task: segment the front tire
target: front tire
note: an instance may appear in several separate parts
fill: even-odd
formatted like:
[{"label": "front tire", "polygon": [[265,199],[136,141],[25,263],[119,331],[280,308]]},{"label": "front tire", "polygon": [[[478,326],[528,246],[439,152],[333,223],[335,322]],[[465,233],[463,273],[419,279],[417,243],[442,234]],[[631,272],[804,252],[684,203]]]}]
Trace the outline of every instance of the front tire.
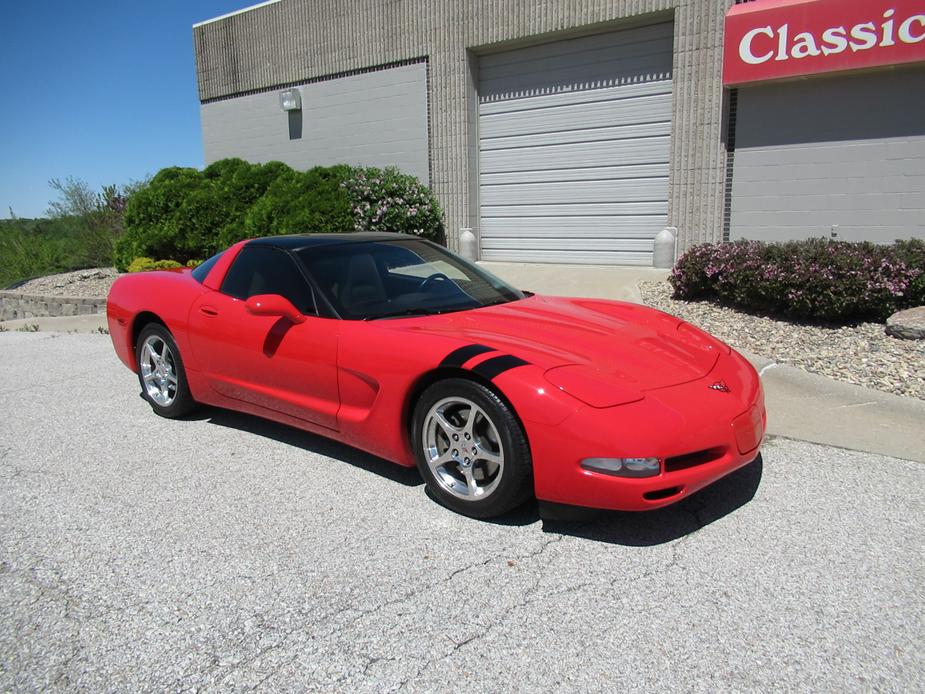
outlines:
[{"label": "front tire", "polygon": [[149,403],[156,414],[168,418],[179,418],[195,408],[196,404],[190,393],[180,352],[169,330],[161,324],[151,323],[144,327],[138,337],[135,350],[139,380],[142,390],[142,395]]},{"label": "front tire", "polygon": [[461,514],[478,518],[488,518],[504,514],[520,505],[532,494],[532,466],[529,446],[522,428],[509,406],[487,387],[469,380],[454,378],[435,383],[425,390],[416,406],[412,424],[414,453],[418,468],[430,491],[442,504]]}]

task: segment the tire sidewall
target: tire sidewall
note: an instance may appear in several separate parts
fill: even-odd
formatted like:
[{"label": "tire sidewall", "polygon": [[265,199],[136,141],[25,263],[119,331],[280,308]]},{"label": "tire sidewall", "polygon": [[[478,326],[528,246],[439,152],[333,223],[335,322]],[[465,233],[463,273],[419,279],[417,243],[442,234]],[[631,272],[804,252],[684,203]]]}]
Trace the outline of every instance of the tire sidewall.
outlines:
[{"label": "tire sidewall", "polygon": [[[168,418],[176,418],[182,416],[190,411],[194,405],[189,389],[182,357],[170,331],[163,324],[153,323],[144,327],[138,337],[135,347],[135,361],[139,383],[142,390],[142,397],[149,403],[156,414]],[[157,336],[165,342],[171,352],[177,377],[177,389],[175,398],[169,406],[163,406],[152,400],[148,394],[146,385],[143,379],[141,367],[141,355],[144,342],[153,335]]]},{"label": "tire sidewall", "polygon": [[[455,378],[437,382],[426,389],[416,405],[412,423],[412,441],[414,457],[418,468],[431,494],[443,505],[460,514],[478,518],[486,518],[501,515],[520,505],[532,494],[532,470],[529,447],[522,427],[509,406],[494,392],[481,384],[465,379]],[[504,466],[501,479],[494,490],[487,498],[473,501],[461,499],[443,488],[434,475],[425,459],[423,441],[423,426],[428,413],[435,403],[444,398],[455,396],[464,397],[471,400],[488,414],[494,424],[500,438],[504,453]]]}]

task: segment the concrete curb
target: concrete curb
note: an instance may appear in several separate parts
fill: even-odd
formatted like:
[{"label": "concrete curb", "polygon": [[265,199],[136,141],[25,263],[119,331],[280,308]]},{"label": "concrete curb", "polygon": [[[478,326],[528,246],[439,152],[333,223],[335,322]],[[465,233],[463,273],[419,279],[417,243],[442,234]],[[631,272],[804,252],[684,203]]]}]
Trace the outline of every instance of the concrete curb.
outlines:
[{"label": "concrete curb", "polygon": [[768,433],[806,441],[890,456],[925,463],[925,401],[891,394],[839,381],[794,367],[775,363],[766,358],[742,352],[760,373],[765,390],[768,413]]},{"label": "concrete curb", "polygon": [[32,332],[31,326],[37,326],[37,332],[60,332],[99,333],[101,329],[108,330],[107,318],[104,312],[89,315],[71,316],[49,316],[26,318],[4,321],[0,321],[0,326],[9,331],[27,331]]}]

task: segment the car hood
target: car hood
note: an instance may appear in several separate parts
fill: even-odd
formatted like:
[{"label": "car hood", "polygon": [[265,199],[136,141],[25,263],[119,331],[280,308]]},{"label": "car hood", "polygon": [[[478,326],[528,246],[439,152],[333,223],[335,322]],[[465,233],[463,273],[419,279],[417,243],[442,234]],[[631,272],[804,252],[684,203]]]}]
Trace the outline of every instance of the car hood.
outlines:
[{"label": "car hood", "polygon": [[553,373],[569,378],[567,366],[582,366],[583,377],[596,376],[611,384],[641,391],[676,385],[703,377],[712,369],[725,346],[720,342],[677,318],[641,305],[603,300],[537,296],[510,303],[427,318],[396,321],[390,327],[417,332],[446,335],[465,340],[463,344],[480,344],[525,360],[546,370],[548,378]]}]

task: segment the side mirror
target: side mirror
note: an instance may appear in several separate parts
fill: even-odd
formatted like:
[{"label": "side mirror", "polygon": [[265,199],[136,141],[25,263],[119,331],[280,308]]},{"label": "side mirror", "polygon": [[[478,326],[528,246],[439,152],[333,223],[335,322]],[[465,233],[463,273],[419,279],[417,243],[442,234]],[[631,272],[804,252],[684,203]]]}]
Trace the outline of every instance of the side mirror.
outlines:
[{"label": "side mirror", "polygon": [[284,317],[294,324],[300,324],[306,321],[306,317],[300,312],[299,312],[291,302],[283,296],[275,294],[262,294],[252,296],[246,300],[245,306],[248,312],[254,315],[265,316],[277,316]]}]

